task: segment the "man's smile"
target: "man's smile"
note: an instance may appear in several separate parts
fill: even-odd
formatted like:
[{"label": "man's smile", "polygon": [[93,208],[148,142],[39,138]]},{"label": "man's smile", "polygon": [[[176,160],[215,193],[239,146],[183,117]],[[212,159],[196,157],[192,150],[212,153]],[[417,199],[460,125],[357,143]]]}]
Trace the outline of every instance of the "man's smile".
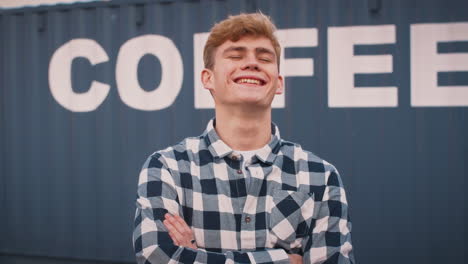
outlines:
[{"label": "man's smile", "polygon": [[266,83],[266,81],[260,78],[252,76],[242,76],[234,79],[234,82],[238,84],[250,84],[261,85],[265,85]]}]

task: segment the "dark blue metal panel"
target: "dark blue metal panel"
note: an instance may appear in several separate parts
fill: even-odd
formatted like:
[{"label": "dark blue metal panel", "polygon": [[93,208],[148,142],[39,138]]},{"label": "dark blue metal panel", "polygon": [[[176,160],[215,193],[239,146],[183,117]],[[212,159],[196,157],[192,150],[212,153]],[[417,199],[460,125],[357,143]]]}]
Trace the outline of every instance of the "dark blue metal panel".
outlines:
[{"label": "dark blue metal panel", "polygon": [[[279,125],[283,137],[301,144],[334,164],[341,172],[351,206],[356,257],[360,263],[466,263],[466,216],[468,200],[465,194],[468,158],[468,136],[467,107],[411,107],[410,25],[417,23],[468,22],[467,3],[461,0],[391,1],[305,1],[242,1],[126,1],[64,5],[4,11],[0,13],[0,230],[0,254],[33,255],[87,260],[134,261],[131,240],[136,186],[140,167],[147,156],[154,151],[175,143],[186,137],[200,134],[214,113],[213,109],[195,109],[193,86],[193,33],[208,32],[214,22],[236,13],[260,10],[273,18],[279,29],[298,28],[318,28],[318,47],[285,49],[286,58],[314,58],[314,76],[287,78],[286,108],[273,110],[274,121]],[[328,28],[357,25],[387,25],[396,25],[396,44],[378,46],[355,46],[355,54],[391,54],[393,58],[393,73],[374,76],[356,75],[357,86],[398,86],[398,106],[387,108],[332,108],[328,106]],[[156,111],[141,111],[130,107],[123,102],[117,90],[115,66],[121,46],[128,40],[146,34],[158,34],[171,39],[181,54],[184,70],[182,89],[171,107]],[[111,91],[95,111],[78,113],[65,109],[52,97],[48,81],[49,62],[55,51],[66,42],[78,38],[94,39],[107,53],[108,61],[93,66],[84,58],[75,59],[72,66],[72,81],[74,92],[86,92],[93,80],[108,84]],[[145,90],[151,90],[161,82],[162,64],[152,55],[142,57],[138,67],[139,83]],[[468,84],[467,72],[452,75],[439,75],[441,85]],[[467,42],[452,46],[440,46],[439,50],[468,52]]]}]

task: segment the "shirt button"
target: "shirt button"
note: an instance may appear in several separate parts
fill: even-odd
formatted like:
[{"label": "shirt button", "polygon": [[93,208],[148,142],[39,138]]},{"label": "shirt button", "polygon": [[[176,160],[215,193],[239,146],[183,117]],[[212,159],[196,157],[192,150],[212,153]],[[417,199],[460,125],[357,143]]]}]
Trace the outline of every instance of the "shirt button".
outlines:
[{"label": "shirt button", "polygon": [[238,174],[242,174],[242,170],[240,169],[238,170],[237,171]]},{"label": "shirt button", "polygon": [[251,220],[250,216],[246,216],[245,218],[245,222],[248,223],[252,222],[251,221]]}]

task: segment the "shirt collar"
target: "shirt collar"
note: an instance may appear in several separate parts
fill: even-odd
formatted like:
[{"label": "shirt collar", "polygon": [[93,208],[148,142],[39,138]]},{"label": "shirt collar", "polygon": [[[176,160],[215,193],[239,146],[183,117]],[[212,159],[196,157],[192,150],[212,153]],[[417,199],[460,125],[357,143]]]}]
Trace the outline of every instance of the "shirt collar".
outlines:
[{"label": "shirt collar", "polygon": [[[202,136],[204,139],[211,154],[215,158],[223,158],[228,155],[230,155],[233,151],[230,147],[221,140],[216,132],[215,127],[216,121],[217,120],[213,119],[208,122],[207,127],[205,131]],[[274,160],[275,160],[280,148],[280,140],[281,142],[280,133],[278,128],[273,122],[271,125],[272,136],[270,142],[262,148],[257,151],[256,156],[259,160],[267,164],[273,164]]]}]

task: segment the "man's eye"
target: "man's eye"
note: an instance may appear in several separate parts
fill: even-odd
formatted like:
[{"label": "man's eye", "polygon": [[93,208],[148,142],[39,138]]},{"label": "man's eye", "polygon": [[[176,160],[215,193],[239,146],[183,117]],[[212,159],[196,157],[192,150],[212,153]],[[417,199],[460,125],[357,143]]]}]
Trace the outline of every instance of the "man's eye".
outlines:
[{"label": "man's eye", "polygon": [[242,57],[238,55],[230,55],[229,58],[232,59],[239,59]]},{"label": "man's eye", "polygon": [[260,61],[265,62],[270,62],[273,61],[269,58],[260,58]]}]

